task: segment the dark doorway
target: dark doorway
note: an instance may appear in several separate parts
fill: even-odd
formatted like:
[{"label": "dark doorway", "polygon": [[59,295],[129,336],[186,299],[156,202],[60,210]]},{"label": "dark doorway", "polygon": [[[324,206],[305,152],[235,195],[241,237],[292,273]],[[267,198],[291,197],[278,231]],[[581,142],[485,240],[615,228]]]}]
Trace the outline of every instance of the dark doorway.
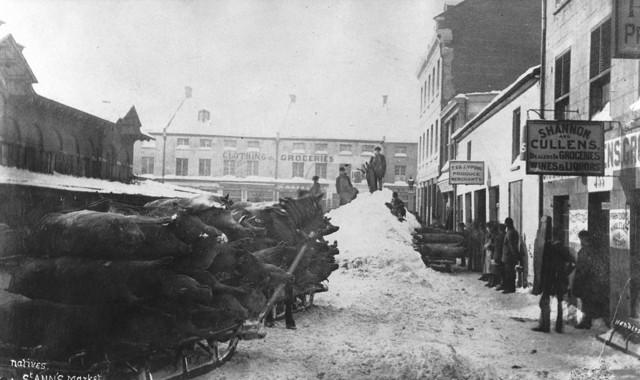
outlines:
[{"label": "dark doorway", "polygon": [[522,180],[509,183],[509,216],[513,219],[515,228],[521,235],[522,233]]},{"label": "dark doorway", "polygon": [[[593,239],[592,243],[596,253],[604,256],[603,262],[606,266],[603,270],[602,276],[606,279],[606,289],[602,289],[603,294],[610,295],[610,276],[609,272],[610,258],[610,217],[609,212],[610,192],[589,193],[588,218],[588,229]],[[609,305],[606,306],[605,312],[609,311]]]},{"label": "dark doorway", "polygon": [[483,189],[475,191],[474,196],[474,216],[476,223],[484,225],[487,222],[486,217],[486,189]]},{"label": "dark doorway", "polygon": [[499,194],[499,186],[489,187],[489,220],[494,221],[501,222],[498,220],[499,212],[499,201],[500,203]]},{"label": "dark doorway", "polygon": [[472,193],[470,192],[465,194],[465,222],[468,226],[472,221]]},{"label": "dark doorway", "polygon": [[565,196],[555,196],[553,199],[553,228],[554,230],[558,229],[562,230],[563,234],[562,240],[567,247],[569,244],[569,201],[569,195]]}]

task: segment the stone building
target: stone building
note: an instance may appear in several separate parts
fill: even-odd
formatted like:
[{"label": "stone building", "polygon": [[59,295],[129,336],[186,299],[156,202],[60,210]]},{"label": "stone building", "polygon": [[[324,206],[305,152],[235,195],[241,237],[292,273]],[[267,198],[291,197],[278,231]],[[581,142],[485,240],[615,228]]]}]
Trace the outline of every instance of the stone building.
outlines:
[{"label": "stone building", "polygon": [[541,5],[539,1],[521,0],[512,0],[507,3],[501,0],[466,0],[445,8],[444,12],[436,16],[436,36],[430,43],[424,58],[420,62],[416,75],[421,86],[420,101],[420,119],[418,125],[418,151],[417,200],[419,213],[426,222],[444,222],[444,209],[445,201],[437,179],[441,174],[441,168],[445,163],[439,158],[443,153],[440,147],[448,142],[443,141],[441,112],[456,95],[480,92],[502,91],[523,72],[539,62]]}]

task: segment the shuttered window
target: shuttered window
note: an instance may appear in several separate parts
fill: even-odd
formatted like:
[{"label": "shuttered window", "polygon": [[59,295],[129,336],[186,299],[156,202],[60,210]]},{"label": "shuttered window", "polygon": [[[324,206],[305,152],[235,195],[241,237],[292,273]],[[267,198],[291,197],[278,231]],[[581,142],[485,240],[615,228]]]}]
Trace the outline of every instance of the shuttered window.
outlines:
[{"label": "shuttered window", "polygon": [[570,75],[571,51],[569,51],[564,54],[556,58],[555,67],[555,96],[556,100],[568,94],[570,89]]},{"label": "shuttered window", "polygon": [[592,31],[591,36],[590,63],[590,78],[593,78],[608,70],[611,66],[611,19],[607,19],[598,27]]}]

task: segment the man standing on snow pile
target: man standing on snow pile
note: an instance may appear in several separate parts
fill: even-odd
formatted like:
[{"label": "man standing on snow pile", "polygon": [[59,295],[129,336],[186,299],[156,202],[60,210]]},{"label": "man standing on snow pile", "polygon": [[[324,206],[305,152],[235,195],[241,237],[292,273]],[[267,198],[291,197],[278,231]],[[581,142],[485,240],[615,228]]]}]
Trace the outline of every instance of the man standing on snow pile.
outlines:
[{"label": "man standing on snow pile", "polygon": [[375,183],[378,191],[382,189],[383,178],[386,172],[386,160],[385,156],[381,153],[381,149],[378,145],[374,150],[375,151],[374,156],[370,158],[370,163],[373,168],[373,170],[375,177]]},{"label": "man standing on snow pile", "polygon": [[563,233],[562,229],[555,229],[553,236],[553,241],[546,243],[544,248],[540,271],[541,277],[532,291],[532,294],[537,295],[541,294],[541,298],[539,304],[541,311],[539,325],[531,330],[545,333],[550,331],[550,296],[556,296],[557,300],[556,332],[562,333],[563,329],[563,308],[562,304],[563,296],[567,290],[569,282],[568,278],[575,267],[575,259],[566,246],[562,243]]},{"label": "man standing on snow pile", "polygon": [[520,259],[519,240],[519,233],[514,227],[514,223],[512,218],[509,217],[505,219],[506,231],[503,246],[503,252],[502,261],[504,265],[505,275],[504,279],[507,282],[503,285],[504,289],[503,293],[514,293],[516,290],[516,266],[521,258]]},{"label": "man standing on snow pile", "polygon": [[355,199],[358,193],[358,190],[352,186],[350,179],[347,175],[344,167],[340,167],[339,171],[339,175],[336,179],[336,190],[339,196],[340,200],[340,206],[344,205],[350,202]]}]

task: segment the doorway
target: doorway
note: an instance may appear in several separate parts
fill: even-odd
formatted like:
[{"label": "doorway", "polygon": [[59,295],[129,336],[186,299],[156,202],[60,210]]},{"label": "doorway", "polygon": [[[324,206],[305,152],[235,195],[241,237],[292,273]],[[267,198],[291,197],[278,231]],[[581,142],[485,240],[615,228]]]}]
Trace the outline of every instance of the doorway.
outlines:
[{"label": "doorway", "polygon": [[499,217],[499,201],[500,203],[499,194],[499,186],[489,187],[489,220],[494,221],[500,222]]},{"label": "doorway", "polygon": [[562,230],[562,240],[564,245],[567,246],[569,245],[569,195],[565,196],[555,196],[553,199],[553,230]]},{"label": "doorway", "polygon": [[483,225],[485,225],[487,221],[486,218],[486,189],[483,189],[475,191],[474,196],[474,215],[476,223]]},{"label": "doorway", "polygon": [[[606,285],[605,289],[601,289],[603,294],[610,295],[610,273],[609,269],[611,256],[609,247],[610,245],[610,215],[609,211],[610,193],[608,192],[589,193],[588,216],[588,230],[592,238],[592,244],[596,253],[604,256],[602,262],[605,266],[602,270],[602,275],[606,280]],[[609,305],[606,305],[605,312],[610,310]]]},{"label": "doorway", "polygon": [[513,220],[515,229],[522,235],[522,186],[523,180],[511,182],[509,184],[509,215]]}]

